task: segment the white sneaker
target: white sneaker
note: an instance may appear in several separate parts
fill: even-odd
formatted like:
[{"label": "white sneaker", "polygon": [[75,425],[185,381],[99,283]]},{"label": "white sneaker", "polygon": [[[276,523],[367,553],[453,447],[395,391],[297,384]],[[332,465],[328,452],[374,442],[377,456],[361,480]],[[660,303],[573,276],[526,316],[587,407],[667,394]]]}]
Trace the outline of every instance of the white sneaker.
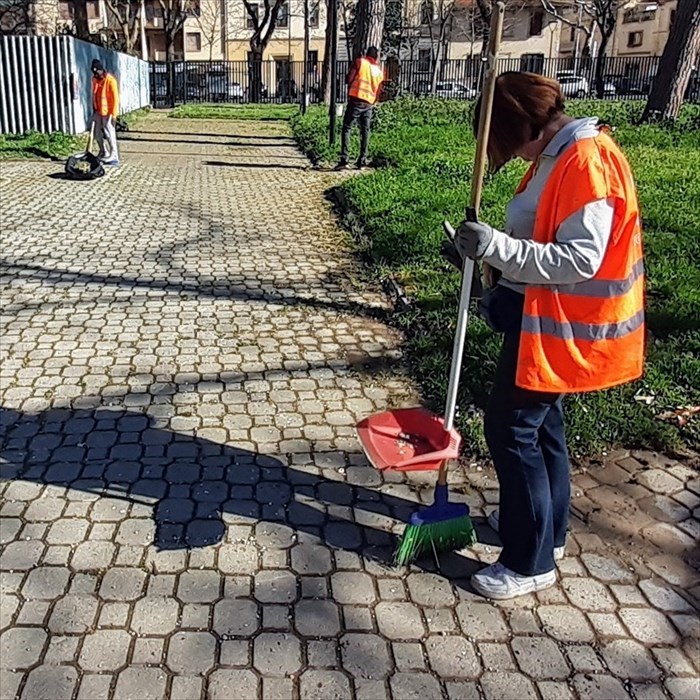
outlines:
[{"label": "white sneaker", "polygon": [[505,567],[498,562],[471,576],[471,584],[476,592],[489,599],[502,600],[509,599],[548,588],[556,584],[556,574],[554,570],[536,576],[523,576]]},{"label": "white sneaker", "polygon": [[[495,532],[499,532],[499,510],[497,509],[490,513],[487,519],[488,524]],[[561,546],[559,547],[555,547],[554,550],[553,557],[555,561],[562,560],[565,556],[565,546]]]}]

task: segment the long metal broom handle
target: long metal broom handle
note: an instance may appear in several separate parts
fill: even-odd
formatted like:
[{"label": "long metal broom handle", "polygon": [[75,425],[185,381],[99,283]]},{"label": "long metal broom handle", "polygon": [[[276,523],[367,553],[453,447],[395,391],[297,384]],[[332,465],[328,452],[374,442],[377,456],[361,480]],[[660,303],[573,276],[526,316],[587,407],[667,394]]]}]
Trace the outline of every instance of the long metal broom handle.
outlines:
[{"label": "long metal broom handle", "polygon": [[[483,87],[475,156],[471,187],[470,204],[466,217],[476,219],[480,204],[487,158],[487,147],[490,128],[493,99],[497,74],[497,57],[500,46],[505,7],[503,1],[493,4],[491,18],[486,73]],[[463,267],[457,325],[454,341],[451,368],[445,410],[445,428],[448,432],[453,427],[456,410],[458,388],[468,321],[468,312],[475,262],[469,258],[465,258]]]}]

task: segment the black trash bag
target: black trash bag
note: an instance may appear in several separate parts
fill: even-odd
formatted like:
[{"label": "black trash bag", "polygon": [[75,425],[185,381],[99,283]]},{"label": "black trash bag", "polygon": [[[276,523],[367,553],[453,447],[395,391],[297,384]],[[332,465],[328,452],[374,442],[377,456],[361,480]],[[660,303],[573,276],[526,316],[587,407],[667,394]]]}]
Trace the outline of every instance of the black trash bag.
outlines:
[{"label": "black trash bag", "polygon": [[105,172],[103,165],[92,153],[86,152],[86,153],[69,157],[65,166],[65,173],[67,178],[75,180],[92,180],[104,176]]},{"label": "black trash bag", "polygon": [[129,131],[129,126],[127,122],[122,117],[117,117],[115,124],[115,130],[118,132],[124,132]]}]

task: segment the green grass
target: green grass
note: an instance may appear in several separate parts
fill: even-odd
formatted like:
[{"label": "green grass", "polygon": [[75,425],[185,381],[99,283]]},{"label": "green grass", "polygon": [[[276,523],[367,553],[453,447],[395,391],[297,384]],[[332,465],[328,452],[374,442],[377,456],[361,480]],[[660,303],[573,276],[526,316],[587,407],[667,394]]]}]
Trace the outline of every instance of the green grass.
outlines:
[{"label": "green grass", "polygon": [[[700,108],[688,105],[676,125],[636,126],[642,103],[573,101],[568,110],[573,115],[597,115],[616,128],[615,135],[628,155],[638,183],[644,225],[648,275],[648,314],[650,337],[646,374],[639,382],[612,390],[566,398],[569,440],[574,455],[589,455],[613,444],[671,450],[686,445],[700,449],[700,418],[681,425],[658,417],[681,406],[700,405],[700,131]],[[335,192],[347,225],[357,237],[359,250],[371,263],[377,277],[392,277],[403,285],[415,302],[411,310],[395,314],[394,321],[407,330],[407,361],[429,404],[440,412],[445,393],[455,318],[458,277],[440,257],[441,223],[445,217],[458,224],[468,201],[474,145],[471,129],[471,105],[466,103],[408,99],[382,105],[377,114],[369,153],[380,168],[372,174],[348,180]],[[461,390],[459,423],[475,454],[484,453],[481,413],[493,375],[500,339],[473,315],[466,349]],[[333,162],[339,153],[327,143],[327,114],[323,108],[312,108],[306,116],[295,115],[291,124],[299,144],[315,162]],[[480,217],[496,226],[503,226],[505,208],[526,165],[513,162],[486,182]],[[640,401],[640,397],[653,397],[650,404]]]},{"label": "green grass", "polygon": [[[31,131],[20,134],[0,134],[0,159],[58,159],[62,160],[73,154],[84,150],[86,143],[86,137],[82,135],[75,136],[61,132],[55,132],[48,134]],[[143,108],[121,116],[132,129],[140,118],[149,112],[151,108]]]},{"label": "green grass", "polygon": [[253,104],[231,105],[188,104],[177,107],[168,115],[173,118],[210,119],[253,120],[262,121],[288,121],[300,110],[297,104]]},{"label": "green grass", "polygon": [[16,159],[29,158],[62,159],[84,148],[84,139],[60,132],[47,134],[30,131],[20,135],[4,134],[0,135],[0,159]]}]

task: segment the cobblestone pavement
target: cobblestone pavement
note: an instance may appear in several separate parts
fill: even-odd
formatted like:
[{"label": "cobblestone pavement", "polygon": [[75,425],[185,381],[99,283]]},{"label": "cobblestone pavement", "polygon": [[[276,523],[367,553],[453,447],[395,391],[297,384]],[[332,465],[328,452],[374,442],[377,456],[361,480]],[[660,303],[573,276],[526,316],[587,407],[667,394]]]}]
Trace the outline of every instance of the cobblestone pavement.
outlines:
[{"label": "cobblestone pavement", "polygon": [[[52,178],[56,164],[3,164],[0,177],[3,241],[1,626],[1,699],[341,700],[526,699],[697,698],[700,661],[698,517],[700,478],[687,466],[645,453],[616,453],[576,477],[573,525],[557,588],[510,603],[491,605],[470,592],[467,576],[498,553],[495,534],[480,523],[483,545],[442,558],[440,572],[431,561],[403,571],[389,565],[397,534],[417,501],[430,501],[432,476],[381,475],[366,464],[354,436],[354,422],[373,411],[413,400],[410,383],[400,374],[400,337],[384,322],[387,304],[380,291],[364,282],[322,197],[332,177],[309,169],[281,126],[168,120],[155,114],[123,142],[124,166],[98,182],[76,184]],[[489,469],[470,465],[453,475],[453,489],[482,517],[497,500],[496,481]]]}]

